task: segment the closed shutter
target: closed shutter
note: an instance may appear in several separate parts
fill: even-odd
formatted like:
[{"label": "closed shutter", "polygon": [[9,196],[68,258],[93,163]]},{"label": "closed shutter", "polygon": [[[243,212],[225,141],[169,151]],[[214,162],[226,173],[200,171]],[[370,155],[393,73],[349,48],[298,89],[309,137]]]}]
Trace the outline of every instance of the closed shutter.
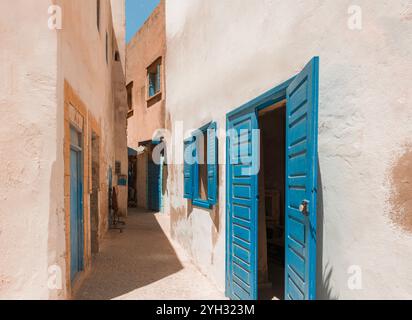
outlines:
[{"label": "closed shutter", "polygon": [[193,177],[194,167],[195,145],[195,141],[193,137],[190,138],[184,141],[184,198],[189,199],[193,199]]},{"label": "closed shutter", "polygon": [[214,121],[208,129],[207,133],[208,137],[207,159],[208,179],[208,202],[213,205],[217,203],[218,191],[218,182],[217,178],[218,172],[218,151],[217,144],[218,146],[217,133],[217,125]]}]

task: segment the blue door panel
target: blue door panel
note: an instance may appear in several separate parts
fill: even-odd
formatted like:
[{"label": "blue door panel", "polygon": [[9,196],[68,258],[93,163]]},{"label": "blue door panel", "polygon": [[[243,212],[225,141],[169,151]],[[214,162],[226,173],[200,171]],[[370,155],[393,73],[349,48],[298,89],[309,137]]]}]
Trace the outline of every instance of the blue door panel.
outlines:
[{"label": "blue door panel", "polygon": [[285,217],[286,237],[285,298],[291,300],[316,299],[316,208],[317,168],[317,122],[318,100],[318,58],[314,58],[296,78],[292,81],[287,89],[286,150],[286,208]]},{"label": "blue door panel", "polygon": [[73,150],[71,150],[70,159],[70,165],[71,169],[70,178],[70,235],[71,257],[70,261],[71,265],[71,280],[73,281],[78,272],[83,271],[83,226],[82,189],[81,152]]},{"label": "blue door panel", "polygon": [[253,150],[252,141],[252,130],[257,128],[257,118],[255,112],[254,112],[232,119],[228,124],[228,129],[233,133],[228,140],[228,153],[230,160],[228,167],[228,195],[229,199],[228,204],[228,240],[227,293],[230,298],[236,300],[253,300],[257,299],[257,248],[255,245],[257,237],[257,175],[250,172],[251,166],[259,160],[257,154],[252,154]]},{"label": "blue door panel", "polygon": [[70,203],[70,220],[71,258],[71,279],[73,280],[79,268],[78,267],[79,263],[78,258],[78,225],[77,221],[78,217],[78,173],[77,175],[78,167],[78,159],[77,152],[71,150],[71,166]]},{"label": "blue door panel", "polygon": [[161,211],[162,184],[162,176],[161,165],[153,162],[149,161],[148,166],[148,207],[149,209],[157,212]]}]

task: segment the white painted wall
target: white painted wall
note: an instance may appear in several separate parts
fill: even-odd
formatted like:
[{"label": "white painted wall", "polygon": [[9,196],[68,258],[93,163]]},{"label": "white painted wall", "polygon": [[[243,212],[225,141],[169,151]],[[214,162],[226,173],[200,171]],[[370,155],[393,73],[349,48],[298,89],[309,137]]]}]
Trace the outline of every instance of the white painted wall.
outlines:
[{"label": "white painted wall", "polygon": [[[297,74],[313,56],[320,55],[320,84],[319,149],[322,198],[318,208],[321,224],[319,228],[319,252],[318,297],[348,299],[373,298],[412,298],[412,235],[391,223],[392,208],[388,204],[392,186],[389,178],[393,164],[401,155],[412,136],[411,120],[412,46],[410,38],[412,31],[412,8],[409,1],[378,2],[371,0],[358,1],[363,13],[363,30],[349,30],[348,25],[348,7],[354,3],[346,0],[332,1],[310,0],[305,1],[263,0],[259,1],[239,0],[168,0],[166,5],[167,59],[166,81],[167,89],[167,110],[172,122],[183,120],[185,129],[198,128],[212,119],[217,121],[220,129],[225,128],[225,114]],[[207,211],[195,208],[189,217],[180,218],[172,227],[174,235],[185,247],[201,270],[211,278],[223,291],[225,280],[225,174],[223,166],[220,172],[220,228],[215,247],[212,240],[213,226],[211,215]],[[183,197],[183,175],[181,166],[174,168],[169,180],[171,212],[187,207]],[[348,268],[354,264],[362,268],[363,290],[348,289]],[[219,141],[219,159],[223,161],[225,154],[225,141]]]}]

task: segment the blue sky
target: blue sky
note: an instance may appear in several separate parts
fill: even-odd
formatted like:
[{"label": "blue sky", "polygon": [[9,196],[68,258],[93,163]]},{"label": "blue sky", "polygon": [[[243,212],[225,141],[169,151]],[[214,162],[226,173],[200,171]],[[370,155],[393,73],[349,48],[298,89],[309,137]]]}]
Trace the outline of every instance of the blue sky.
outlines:
[{"label": "blue sky", "polygon": [[160,0],[126,0],[126,40],[128,43],[133,36],[137,32],[147,19],[158,4],[159,4]]}]

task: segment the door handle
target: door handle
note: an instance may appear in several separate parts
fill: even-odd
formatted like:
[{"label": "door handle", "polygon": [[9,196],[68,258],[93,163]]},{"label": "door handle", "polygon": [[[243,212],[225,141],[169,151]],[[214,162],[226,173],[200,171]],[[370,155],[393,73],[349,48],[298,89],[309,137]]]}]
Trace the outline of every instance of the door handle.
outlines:
[{"label": "door handle", "polygon": [[307,200],[303,200],[300,206],[299,205],[299,210],[303,215],[307,216],[309,215],[308,211],[308,207],[309,201]]}]

